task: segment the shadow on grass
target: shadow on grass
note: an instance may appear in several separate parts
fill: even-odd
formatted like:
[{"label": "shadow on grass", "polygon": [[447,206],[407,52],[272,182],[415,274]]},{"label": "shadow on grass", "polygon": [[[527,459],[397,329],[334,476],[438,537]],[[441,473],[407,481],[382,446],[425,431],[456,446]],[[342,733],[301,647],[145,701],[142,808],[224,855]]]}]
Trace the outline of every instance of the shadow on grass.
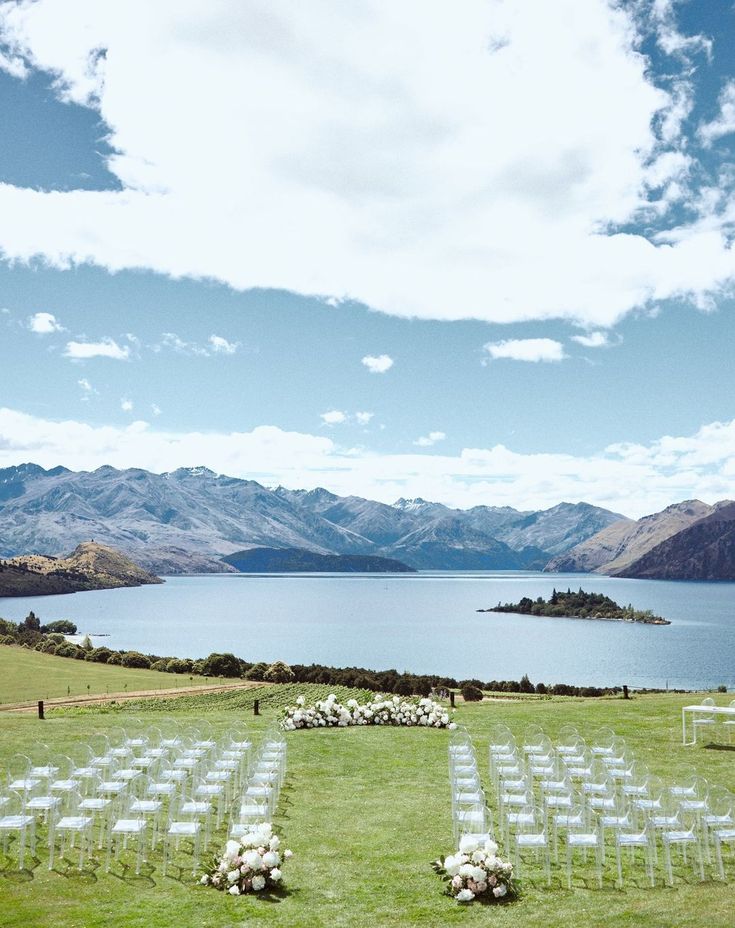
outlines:
[{"label": "shadow on grass", "polygon": [[709,743],[704,746],[705,750],[719,751],[730,752],[735,752],[735,745],[715,743]]}]

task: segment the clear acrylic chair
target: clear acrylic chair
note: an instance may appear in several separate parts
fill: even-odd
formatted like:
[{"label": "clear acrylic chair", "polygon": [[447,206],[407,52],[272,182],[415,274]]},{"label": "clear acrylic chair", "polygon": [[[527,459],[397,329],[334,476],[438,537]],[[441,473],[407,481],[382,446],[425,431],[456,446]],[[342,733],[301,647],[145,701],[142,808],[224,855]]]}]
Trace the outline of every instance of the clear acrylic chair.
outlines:
[{"label": "clear acrylic chair", "polygon": [[240,837],[251,830],[254,825],[265,823],[269,820],[268,806],[266,802],[255,798],[242,797],[233,803],[229,833],[232,838]]},{"label": "clear acrylic chair", "polygon": [[590,743],[590,750],[593,755],[600,756],[609,756],[613,755],[616,735],[614,731],[607,727],[602,727],[593,733]]},{"label": "clear acrylic chair", "polygon": [[69,847],[73,849],[78,839],[79,847],[78,870],[83,870],[86,857],[90,854],[93,843],[93,837],[92,833],[94,818],[82,807],[83,797],[77,792],[71,792],[66,797],[66,806],[65,813],[56,822],[54,828],[49,830],[49,858],[48,869],[52,871],[57,848],[57,839],[59,839],[59,855],[62,860],[67,848],[67,841]]},{"label": "clear acrylic chair", "polygon": [[507,753],[515,751],[516,747],[516,741],[511,731],[506,725],[500,724],[496,724],[491,727],[489,735],[489,750],[491,754],[496,753]]},{"label": "clear acrylic chair", "polygon": [[604,856],[604,846],[601,831],[598,822],[594,818],[581,825],[573,824],[566,830],[566,869],[567,885],[571,890],[572,882],[572,866],[575,853],[581,852],[586,863],[588,853],[592,851],[598,888],[602,888]]},{"label": "clear acrylic chair", "polygon": [[180,854],[181,844],[183,840],[191,841],[192,873],[196,874],[199,864],[201,850],[202,836],[205,831],[205,826],[202,818],[192,814],[190,809],[186,809],[187,804],[191,801],[181,797],[174,804],[171,819],[163,834],[164,847],[163,858],[163,875],[167,874],[172,854]]},{"label": "clear acrylic chair", "polygon": [[108,843],[106,865],[106,871],[110,872],[113,844],[115,860],[119,860],[121,849],[127,849],[129,842],[134,842],[136,846],[135,871],[139,876],[144,856],[145,839],[148,823],[145,818],[119,818],[113,824],[108,836]]},{"label": "clear acrylic chair", "polygon": [[2,846],[4,857],[9,858],[9,843],[12,836],[17,837],[17,847],[18,869],[23,870],[25,866],[26,851],[30,849],[31,856],[35,858],[36,844],[36,820],[34,815],[25,811],[26,793],[11,792],[5,797],[7,801],[0,810],[0,835],[2,839]]},{"label": "clear acrylic chair", "polygon": [[547,803],[544,808],[547,824],[551,831],[554,860],[558,863],[559,857],[559,837],[564,838],[570,829],[576,828],[582,831],[585,827],[588,819],[587,810],[577,797],[571,795],[567,797],[548,797],[552,804]]},{"label": "clear acrylic chair", "polygon": [[21,754],[15,754],[8,760],[6,771],[6,786],[9,791],[18,793],[29,794],[37,790],[41,787],[42,781],[40,778],[31,776],[31,760],[28,756]]},{"label": "clear acrylic chair", "polygon": [[533,806],[519,813],[511,813],[512,818],[507,821],[512,827],[514,834],[513,840],[515,871],[516,876],[520,876],[522,861],[525,869],[525,862],[524,855],[532,853],[536,861],[540,858],[547,885],[551,884],[551,871],[550,848],[545,817],[542,809]]},{"label": "clear acrylic chair", "polygon": [[489,813],[484,801],[475,801],[457,805],[453,815],[453,832],[455,847],[459,845],[462,836],[484,834],[491,832]]},{"label": "clear acrylic chair", "polygon": [[682,851],[685,864],[687,861],[687,850],[691,849],[694,854],[694,862],[701,881],[705,879],[703,852],[701,837],[698,828],[697,815],[693,812],[679,810],[676,824],[672,827],[661,829],[660,836],[663,849],[664,862],[667,884],[673,885],[672,849],[679,847]]},{"label": "clear acrylic chair", "polygon": [[565,725],[560,728],[557,738],[556,745],[556,752],[561,756],[578,754],[583,753],[586,748],[585,743],[576,727],[572,725]]},{"label": "clear acrylic chair", "polygon": [[735,825],[730,825],[726,827],[718,826],[711,830],[712,839],[714,844],[716,861],[720,880],[726,880],[722,850],[722,844],[728,844],[735,847]]},{"label": "clear acrylic chair", "polygon": [[719,786],[712,786],[709,791],[707,811],[701,816],[701,823],[703,830],[703,838],[707,859],[711,859],[711,845],[713,840],[712,835],[715,830],[725,831],[735,827],[735,796],[726,788]]},{"label": "clear acrylic chair", "polygon": [[[732,734],[735,730],[735,718],[725,718],[722,723],[728,739],[728,744],[732,744]],[[731,700],[729,704],[729,709],[735,710],[735,700]]]},{"label": "clear acrylic chair", "polygon": [[[698,714],[694,716],[693,720],[694,742],[697,743],[699,733],[708,730],[713,730],[716,723],[716,717],[714,713],[711,714],[707,713],[705,714]],[[701,701],[701,706],[714,708],[716,704],[713,698],[707,697]]]},{"label": "clear acrylic chair", "polygon": [[641,851],[646,874],[651,887],[655,887],[655,860],[654,853],[655,849],[654,840],[648,826],[640,830],[615,830],[616,863],[617,867],[617,888],[622,888],[624,884],[622,861],[622,855],[627,849],[629,860],[629,866],[634,866],[637,859],[636,852]]}]

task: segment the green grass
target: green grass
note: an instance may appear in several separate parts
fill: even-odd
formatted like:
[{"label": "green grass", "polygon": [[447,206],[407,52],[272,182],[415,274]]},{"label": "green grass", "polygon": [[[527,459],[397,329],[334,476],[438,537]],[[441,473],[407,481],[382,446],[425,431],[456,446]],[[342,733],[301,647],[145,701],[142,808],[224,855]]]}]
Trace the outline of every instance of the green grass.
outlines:
[{"label": "green grass", "polygon": [[171,688],[178,686],[209,685],[219,682],[237,682],[194,676],[182,675],[81,661],[44,654],[19,647],[2,645],[0,649],[0,704],[18,703],[71,696],[81,696]]},{"label": "green grass", "polygon": [[[0,872],[0,922],[4,928],[118,928],[171,928],[179,925],[218,928],[256,924],[276,928],[403,928],[408,925],[426,928],[497,926],[532,928],[670,928],[733,928],[733,885],[695,882],[690,870],[677,866],[675,887],[650,889],[629,882],[624,891],[615,890],[608,867],[604,889],[588,888],[578,876],[572,893],[561,886],[557,871],[551,890],[533,878],[523,883],[520,898],[509,906],[460,906],[443,894],[443,884],[431,869],[431,860],[452,850],[447,758],[448,732],[435,730],[364,727],[288,733],[289,771],[275,823],[296,855],[284,872],[288,891],[279,899],[233,898],[190,882],[161,877],[158,853],[139,879],[130,873],[107,875],[98,867],[83,874],[48,872],[43,861],[29,874]],[[707,778],[735,790],[734,754],[726,750],[680,746],[680,709],[692,696],[644,696],[633,699],[546,700],[535,702],[487,702],[459,707],[456,715],[472,732],[484,772],[488,731],[493,722],[505,722],[518,734],[530,723],[541,724],[553,737],[563,723],[574,723],[587,735],[603,724],[614,728],[655,772],[669,777],[693,762]],[[55,711],[45,723],[28,716],[0,716],[0,763],[14,751],[29,748],[40,737],[54,749],[68,753],[91,732],[126,723],[127,711],[104,714],[88,710],[77,715]],[[269,705],[261,717],[245,716],[245,709],[207,712],[207,720],[218,727],[245,718],[257,732],[277,715]],[[176,717],[195,724],[199,715],[194,702],[175,711]],[[161,712],[146,711],[145,722],[155,723],[173,715],[167,704]],[[735,882],[735,861],[729,860],[729,874]]]}]

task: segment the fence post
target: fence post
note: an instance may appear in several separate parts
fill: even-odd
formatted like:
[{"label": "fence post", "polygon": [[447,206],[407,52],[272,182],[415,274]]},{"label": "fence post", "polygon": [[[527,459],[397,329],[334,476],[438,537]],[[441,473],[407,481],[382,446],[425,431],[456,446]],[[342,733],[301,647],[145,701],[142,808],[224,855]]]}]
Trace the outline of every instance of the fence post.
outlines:
[{"label": "fence post", "polygon": [[44,701],[39,699],[38,704],[38,717],[41,721],[45,719],[44,710]]},{"label": "fence post", "polygon": [[624,700],[629,698],[628,687],[627,685],[623,685],[623,696]]},{"label": "fence post", "polygon": [[455,707],[455,695],[454,691],[450,691],[450,703],[451,707]]},{"label": "fence post", "polygon": [[254,715],[257,716],[260,714],[259,711],[259,699],[255,699],[254,702],[253,707]]}]

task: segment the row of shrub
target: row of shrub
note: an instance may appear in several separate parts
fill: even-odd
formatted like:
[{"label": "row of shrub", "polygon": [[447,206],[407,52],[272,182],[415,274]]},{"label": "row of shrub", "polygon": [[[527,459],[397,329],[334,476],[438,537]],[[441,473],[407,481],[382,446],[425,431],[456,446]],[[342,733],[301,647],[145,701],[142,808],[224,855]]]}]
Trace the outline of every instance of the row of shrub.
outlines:
[{"label": "row of shrub", "polygon": [[99,663],[179,674],[234,678],[263,682],[286,683],[305,683],[348,687],[376,692],[427,696],[433,692],[460,690],[467,701],[482,698],[483,691],[528,694],[596,697],[620,692],[620,688],[581,687],[564,684],[533,684],[525,674],[520,681],[483,681],[476,679],[463,680],[437,675],[418,675],[394,670],[377,671],[359,667],[337,668],[319,664],[289,666],[280,661],[271,664],[245,661],[231,653],[213,653],[202,660],[142,653],[135,651],[119,651],[104,647],[94,647],[87,635],[79,645],[66,640],[65,636],[76,634],[77,627],[69,620],[60,620],[43,626],[32,611],[21,624],[0,619],[0,644],[15,644],[58,656]]}]

